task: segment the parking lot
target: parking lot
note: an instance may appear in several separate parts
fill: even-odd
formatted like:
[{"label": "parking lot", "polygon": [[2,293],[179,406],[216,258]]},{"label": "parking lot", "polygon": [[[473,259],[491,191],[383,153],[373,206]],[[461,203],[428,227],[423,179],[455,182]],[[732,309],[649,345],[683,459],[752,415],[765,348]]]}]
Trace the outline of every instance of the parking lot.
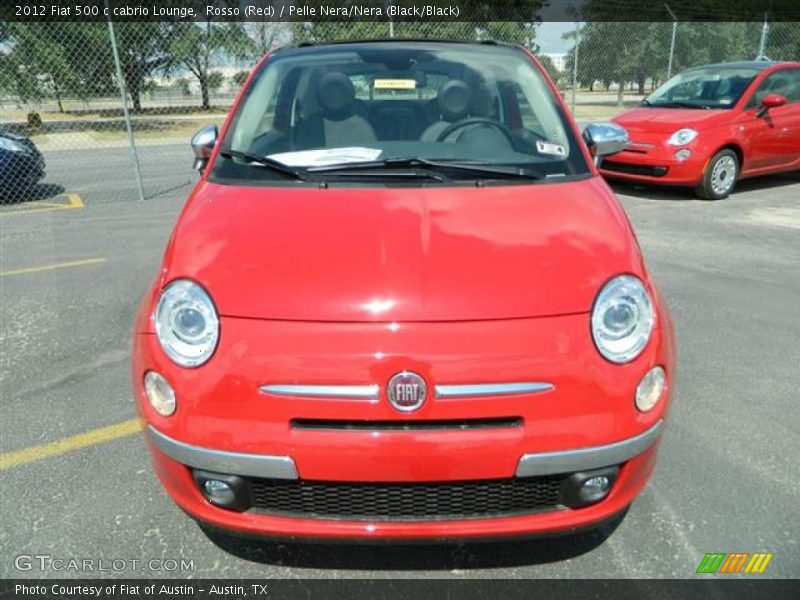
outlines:
[{"label": "parking lot", "polygon": [[[132,181],[115,181],[114,151],[99,151],[88,161],[86,153],[48,158],[49,181],[57,182],[57,172],[79,173],[86,181],[79,192],[67,188],[48,199],[0,208],[0,459],[3,524],[0,528],[0,577],[116,576],[235,577],[677,577],[691,577],[707,552],[770,552],[774,555],[763,577],[796,577],[800,572],[800,527],[795,508],[800,491],[800,415],[797,410],[800,350],[800,174],[742,182],[732,197],[716,203],[694,200],[690,192],[615,185],[655,276],[666,296],[675,322],[678,347],[678,387],[655,475],[617,530],[566,538],[499,543],[372,546],[229,541],[221,549],[173,504],[154,476],[136,421],[129,380],[129,349],[133,315],[146,284],[153,275],[189,187],[185,185],[144,201],[107,201]],[[126,562],[125,568],[87,573],[15,568],[15,557],[22,555]],[[161,146],[146,159],[163,172],[163,184],[190,178],[190,152],[185,146]],[[191,567],[170,569],[183,558],[191,561]]]}]

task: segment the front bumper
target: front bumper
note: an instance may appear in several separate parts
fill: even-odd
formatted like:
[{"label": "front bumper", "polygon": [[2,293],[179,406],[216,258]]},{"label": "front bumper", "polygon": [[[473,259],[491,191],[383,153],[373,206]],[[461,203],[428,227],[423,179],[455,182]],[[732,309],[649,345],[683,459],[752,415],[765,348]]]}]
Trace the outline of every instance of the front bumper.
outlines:
[{"label": "front bumper", "polygon": [[[586,314],[549,318],[450,323],[301,323],[222,318],[220,344],[213,359],[199,369],[179,369],[164,356],[153,334],[135,335],[133,377],[138,409],[148,426],[146,435],[157,474],[173,498],[188,514],[212,526],[253,535],[323,538],[451,538],[531,535],[569,531],[604,521],[628,506],[645,484],[653,468],[669,400],[673,361],[671,323],[663,311],[647,351],[627,366],[612,365],[602,359],[592,344]],[[494,498],[491,481],[518,491],[522,479],[555,478],[602,467],[618,467],[609,496],[593,505],[569,508],[552,500],[527,512],[496,510],[490,514],[394,520],[389,517],[317,514],[312,506],[281,514],[258,507],[235,511],[213,505],[204,496],[195,480],[196,470],[237,476],[264,486],[271,482],[285,494],[300,493],[291,485],[308,483],[312,493],[333,493],[330,488],[372,486],[371,493],[381,507],[383,489],[403,503],[408,486],[480,488],[489,502]],[[420,373],[431,391],[428,401],[416,413],[400,414],[385,399],[385,384],[395,373],[408,369]],[[176,390],[179,408],[172,417],[161,417],[148,405],[141,384],[146,370],[162,372]],[[639,414],[632,400],[639,379],[654,365],[663,365],[668,375],[667,388],[656,409]],[[285,384],[352,386],[353,397],[345,398],[283,395]],[[549,381],[552,386],[487,396],[469,395],[491,382]],[[331,423],[330,427],[300,427],[307,423]],[[345,508],[359,504],[357,491]],[[447,396],[460,389],[461,397]]]},{"label": "front bumper", "polygon": [[[265,455],[221,451],[187,444],[171,438],[150,425],[147,432],[153,445],[162,453],[174,461],[196,469],[258,478],[279,479],[300,479],[294,461],[290,456]],[[658,440],[662,432],[664,421],[660,420],[646,431],[638,435],[612,444],[554,452],[545,452],[524,454],[520,459],[516,469],[516,477],[529,477],[591,470],[627,462],[643,453]]]},{"label": "front bumper", "polygon": [[[667,185],[693,186],[700,182],[710,151],[697,140],[685,146],[679,147],[666,144],[667,134],[647,134],[640,132],[631,132],[632,142],[621,152],[603,160],[599,167],[600,173],[608,178]],[[682,150],[690,151],[690,156],[681,161],[675,155]]]}]

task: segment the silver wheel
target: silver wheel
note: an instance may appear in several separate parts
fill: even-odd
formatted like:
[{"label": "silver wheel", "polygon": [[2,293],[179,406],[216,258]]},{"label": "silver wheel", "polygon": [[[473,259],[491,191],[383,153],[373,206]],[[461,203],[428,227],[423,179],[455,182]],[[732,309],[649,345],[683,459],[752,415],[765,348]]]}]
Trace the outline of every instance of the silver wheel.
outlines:
[{"label": "silver wheel", "polygon": [[716,195],[723,196],[728,194],[736,182],[737,174],[737,165],[735,159],[731,156],[726,155],[719,158],[713,166],[710,180],[711,188]]}]

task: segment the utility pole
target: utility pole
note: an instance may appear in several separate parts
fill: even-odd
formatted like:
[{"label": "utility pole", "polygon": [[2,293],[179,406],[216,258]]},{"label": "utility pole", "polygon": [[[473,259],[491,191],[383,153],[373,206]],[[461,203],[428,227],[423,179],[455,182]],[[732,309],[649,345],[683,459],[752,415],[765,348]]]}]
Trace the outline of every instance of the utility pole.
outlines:
[{"label": "utility pole", "polygon": [[675,14],[667,4],[664,4],[665,8],[670,15],[673,20],[670,51],[669,57],[667,79],[670,79],[673,67],[674,55],[677,31],[678,23],[678,19]]},{"label": "utility pole", "polygon": [[[127,95],[117,47],[115,31],[110,15],[107,21],[116,73],[122,104],[124,118],[128,135],[139,196],[139,200],[144,200],[144,192],[138,154],[136,149],[133,131],[127,103]],[[106,0],[105,6],[108,10],[108,0]]]},{"label": "utility pole", "polygon": [[755,60],[769,60],[766,55],[766,51],[767,43],[769,32],[769,26],[768,13],[765,13],[764,22],[762,28],[758,54]]},{"label": "utility pole", "polygon": [[571,110],[574,117],[576,107],[576,99],[578,76],[577,78],[578,66],[578,62],[580,38],[580,25],[578,22],[576,25],[573,64],[572,82],[571,105]]}]

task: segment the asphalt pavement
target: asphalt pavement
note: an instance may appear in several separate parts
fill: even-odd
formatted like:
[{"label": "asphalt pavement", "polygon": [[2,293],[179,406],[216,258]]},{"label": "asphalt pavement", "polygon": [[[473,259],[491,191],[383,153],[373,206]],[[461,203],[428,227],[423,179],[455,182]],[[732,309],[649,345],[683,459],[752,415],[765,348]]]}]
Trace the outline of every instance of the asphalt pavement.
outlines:
[{"label": "asphalt pavement", "polygon": [[[135,415],[129,383],[129,351],[132,320],[142,292],[155,273],[168,236],[189,188],[191,156],[186,146],[163,146],[146,153],[148,181],[161,191],[143,202],[133,201],[135,189],[118,166],[126,163],[127,148],[48,156],[49,188],[79,195],[81,202],[62,196],[0,209],[0,513],[0,577],[124,576],[143,577],[510,577],[692,577],[705,552],[770,552],[774,555],[763,577],[800,577],[800,523],[795,510],[800,491],[800,414],[796,408],[800,361],[800,177],[796,174],[743,182],[731,198],[718,202],[695,201],[689,192],[615,185],[635,229],[650,267],[672,310],[678,343],[677,391],[655,474],[620,525],[590,535],[503,543],[400,545],[382,546],[212,541],[174,505],[154,476],[142,438],[125,426]],[[107,571],[81,572],[42,569],[34,556],[103,560]]]}]

